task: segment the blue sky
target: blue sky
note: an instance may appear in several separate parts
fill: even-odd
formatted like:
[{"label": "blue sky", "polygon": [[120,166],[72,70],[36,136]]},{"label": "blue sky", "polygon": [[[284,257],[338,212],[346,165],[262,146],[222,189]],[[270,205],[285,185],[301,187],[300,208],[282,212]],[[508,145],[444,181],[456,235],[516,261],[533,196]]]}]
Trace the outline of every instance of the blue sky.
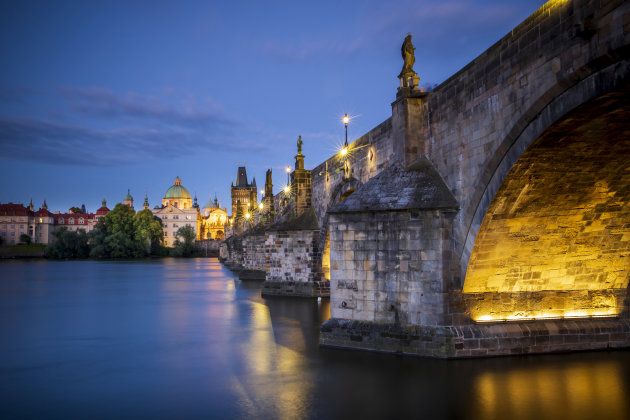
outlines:
[{"label": "blue sky", "polygon": [[37,208],[45,198],[51,210],[67,211],[70,206],[85,204],[89,211],[95,211],[105,196],[111,209],[130,189],[138,209],[147,190],[151,207],[156,206],[177,175],[202,205],[216,192],[223,206],[229,206],[229,187],[236,174],[237,162],[245,161],[249,177],[254,176],[261,187],[266,169],[273,168],[275,191],[279,191],[285,178],[283,168],[294,163],[297,135],[302,135],[308,169],[330,156],[343,141],[342,114],[350,114],[349,140],[355,139],[390,116],[401,66],[400,45],[409,31],[416,49],[416,68],[422,83],[430,86],[441,83],[506,34],[545,2],[541,0],[510,2],[498,0],[384,1],[197,1],[3,1],[0,5],[0,174],[4,180],[0,195],[0,202],[28,203],[31,198]]}]

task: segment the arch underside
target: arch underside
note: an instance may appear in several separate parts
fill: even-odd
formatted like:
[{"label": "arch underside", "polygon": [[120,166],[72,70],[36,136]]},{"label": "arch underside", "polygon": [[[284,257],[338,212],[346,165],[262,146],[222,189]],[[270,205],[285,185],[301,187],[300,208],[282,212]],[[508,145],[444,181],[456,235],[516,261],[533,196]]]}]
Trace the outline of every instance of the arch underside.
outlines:
[{"label": "arch underside", "polygon": [[[328,224],[328,213],[326,213],[325,218],[320,235],[323,240],[320,242],[321,256],[321,263],[322,271],[326,280],[330,280],[330,242]],[[334,191],[331,195],[331,199],[327,208],[328,211],[334,204],[339,203],[345,199],[357,189],[361,184],[356,178],[346,179],[336,187]]]},{"label": "arch underside", "polygon": [[627,89],[609,93],[580,106],[545,131],[521,156],[505,178],[488,208],[474,243],[464,280],[463,293],[471,318],[478,321],[619,315],[626,304],[630,266],[630,125],[630,103]]}]

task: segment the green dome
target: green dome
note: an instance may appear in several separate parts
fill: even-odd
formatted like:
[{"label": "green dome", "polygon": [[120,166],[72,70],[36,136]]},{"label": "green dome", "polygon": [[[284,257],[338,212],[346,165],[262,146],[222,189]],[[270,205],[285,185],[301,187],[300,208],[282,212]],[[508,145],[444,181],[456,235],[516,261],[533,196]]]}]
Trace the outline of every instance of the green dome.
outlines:
[{"label": "green dome", "polygon": [[176,177],[174,185],[168,188],[164,196],[164,199],[191,199],[191,196],[187,189],[181,185],[181,181],[179,177]]},{"label": "green dome", "polygon": [[172,185],[166,192],[164,198],[167,199],[191,199],[191,198],[190,194],[186,188],[180,185]]}]

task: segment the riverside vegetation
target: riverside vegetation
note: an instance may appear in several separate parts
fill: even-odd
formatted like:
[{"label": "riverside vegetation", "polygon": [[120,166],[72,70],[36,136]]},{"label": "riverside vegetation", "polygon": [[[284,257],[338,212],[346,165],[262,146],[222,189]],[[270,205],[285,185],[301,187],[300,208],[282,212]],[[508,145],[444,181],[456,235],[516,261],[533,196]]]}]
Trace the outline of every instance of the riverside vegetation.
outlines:
[{"label": "riverside vegetation", "polygon": [[95,258],[99,259],[114,258],[143,258],[149,256],[164,256],[187,257],[192,256],[194,252],[195,233],[191,226],[186,226],[179,229],[176,234],[177,238],[173,248],[166,248],[163,244],[163,233],[161,220],[152,214],[151,210],[142,210],[137,213],[126,205],[117,204],[115,208],[97,222],[94,229],[87,234],[84,230],[70,231],[63,227],[53,232],[56,240],[48,245],[45,250],[44,256],[54,259],[79,258]]}]

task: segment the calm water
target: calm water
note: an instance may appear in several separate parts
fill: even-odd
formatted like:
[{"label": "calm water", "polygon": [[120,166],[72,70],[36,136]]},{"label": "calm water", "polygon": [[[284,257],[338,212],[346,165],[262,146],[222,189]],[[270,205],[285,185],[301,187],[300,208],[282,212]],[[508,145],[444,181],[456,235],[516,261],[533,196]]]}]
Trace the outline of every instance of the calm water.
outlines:
[{"label": "calm water", "polygon": [[0,418],[309,418],[353,418],[588,419],[630,419],[630,351],[451,361],[401,357],[318,348],[318,327],[329,315],[329,303],[310,300],[260,297],[260,282],[240,282],[215,259],[178,260],[168,259],[144,262],[46,261],[0,261]]}]

